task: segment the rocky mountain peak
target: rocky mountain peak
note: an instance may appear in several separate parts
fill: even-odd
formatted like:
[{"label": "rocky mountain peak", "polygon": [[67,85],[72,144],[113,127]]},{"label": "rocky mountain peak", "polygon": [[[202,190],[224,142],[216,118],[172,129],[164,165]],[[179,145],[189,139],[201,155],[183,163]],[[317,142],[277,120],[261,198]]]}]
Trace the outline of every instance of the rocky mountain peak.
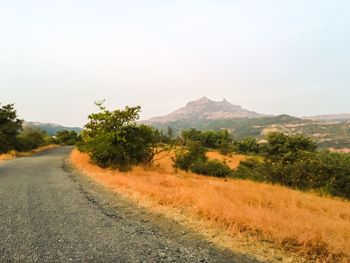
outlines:
[{"label": "rocky mountain peak", "polygon": [[145,122],[152,123],[162,123],[181,120],[186,121],[208,120],[219,119],[251,118],[262,117],[266,115],[259,114],[255,112],[244,109],[241,106],[232,104],[225,99],[221,101],[217,101],[211,100],[205,96],[201,98],[187,103],[185,107],[179,109],[166,116],[156,117],[151,119]]}]

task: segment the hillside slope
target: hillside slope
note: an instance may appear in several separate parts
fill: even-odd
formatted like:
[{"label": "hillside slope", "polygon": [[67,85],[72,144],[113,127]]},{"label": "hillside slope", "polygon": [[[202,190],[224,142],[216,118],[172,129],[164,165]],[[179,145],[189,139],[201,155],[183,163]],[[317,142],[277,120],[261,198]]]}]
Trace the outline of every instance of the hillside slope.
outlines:
[{"label": "hillside slope", "polygon": [[71,131],[75,131],[79,134],[82,130],[82,128],[78,127],[67,127],[56,124],[50,123],[32,122],[25,122],[24,125],[24,127],[34,127],[39,128],[44,131],[45,131],[50,135],[54,135],[59,131],[66,130]]}]

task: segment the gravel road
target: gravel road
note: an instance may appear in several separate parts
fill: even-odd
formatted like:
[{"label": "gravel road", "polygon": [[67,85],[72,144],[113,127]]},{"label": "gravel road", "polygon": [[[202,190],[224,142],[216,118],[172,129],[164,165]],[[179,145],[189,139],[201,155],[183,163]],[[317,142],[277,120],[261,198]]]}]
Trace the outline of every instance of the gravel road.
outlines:
[{"label": "gravel road", "polygon": [[217,248],[201,236],[160,215],[150,213],[118,195],[112,193],[69,168],[65,160],[72,147],[61,147],[30,157],[20,158],[0,163],[0,262],[259,262],[253,258]]}]

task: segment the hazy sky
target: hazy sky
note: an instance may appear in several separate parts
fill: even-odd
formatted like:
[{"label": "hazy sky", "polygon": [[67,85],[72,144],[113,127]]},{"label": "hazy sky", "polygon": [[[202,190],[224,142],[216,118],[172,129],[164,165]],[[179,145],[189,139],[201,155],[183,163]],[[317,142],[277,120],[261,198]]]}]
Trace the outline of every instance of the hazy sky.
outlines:
[{"label": "hazy sky", "polygon": [[204,96],[217,100],[225,98],[229,101],[255,111],[274,114],[285,113],[298,116],[327,113],[350,112],[350,0],[250,0],[146,1],[62,0],[56,1],[0,0],[0,103],[15,103],[21,117],[27,120],[59,123],[66,125],[84,125],[88,113],[95,111],[94,100],[107,99],[106,105],[112,108],[142,104],[144,118],[168,113],[182,106],[188,101]]}]

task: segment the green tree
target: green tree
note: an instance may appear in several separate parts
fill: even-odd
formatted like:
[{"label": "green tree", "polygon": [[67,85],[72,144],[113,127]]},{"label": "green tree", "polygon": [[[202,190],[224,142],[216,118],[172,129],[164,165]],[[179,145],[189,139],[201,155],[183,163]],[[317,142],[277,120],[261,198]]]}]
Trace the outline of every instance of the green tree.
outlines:
[{"label": "green tree", "polygon": [[0,153],[5,153],[16,148],[18,145],[17,135],[19,134],[22,128],[23,120],[22,120],[17,117],[17,113],[15,109],[14,108],[14,104],[10,104],[0,107]]},{"label": "green tree", "polygon": [[256,138],[252,137],[248,137],[240,141],[235,141],[234,144],[234,148],[236,152],[246,154],[250,154],[259,153],[260,151],[260,147],[258,143]]},{"label": "green tree", "polygon": [[127,170],[133,165],[142,163],[145,164],[151,162],[155,154],[156,138],[154,129],[145,125],[137,125],[136,120],[138,119],[141,108],[140,106],[132,107],[127,107],[123,110],[117,109],[111,112],[105,108],[102,103],[95,103],[100,108],[100,112],[88,115],[89,121],[85,126],[86,129],[83,133],[83,140],[79,148],[88,152],[94,162],[102,167],[108,167],[117,168],[120,170]]},{"label": "green tree", "polygon": [[33,127],[27,127],[23,129],[23,130],[18,136],[18,150],[24,151],[28,151],[39,147],[43,145],[45,141],[46,134],[41,129]]},{"label": "green tree", "polygon": [[194,162],[204,162],[207,160],[205,147],[202,146],[201,142],[197,141],[187,141],[187,145],[184,149],[182,148],[178,151],[176,153],[174,159],[173,157],[174,167],[182,170],[189,171]]},{"label": "green tree", "polygon": [[300,134],[288,136],[282,133],[274,132],[268,134],[267,139],[267,143],[264,148],[266,156],[271,160],[275,160],[287,162],[292,162],[297,159],[299,154],[303,152],[314,152],[317,147],[315,143],[312,139],[306,137]]},{"label": "green tree", "polygon": [[80,136],[74,131],[63,130],[56,133],[56,135],[55,135],[58,142],[58,143],[62,144],[71,145],[73,145],[80,141]]}]

